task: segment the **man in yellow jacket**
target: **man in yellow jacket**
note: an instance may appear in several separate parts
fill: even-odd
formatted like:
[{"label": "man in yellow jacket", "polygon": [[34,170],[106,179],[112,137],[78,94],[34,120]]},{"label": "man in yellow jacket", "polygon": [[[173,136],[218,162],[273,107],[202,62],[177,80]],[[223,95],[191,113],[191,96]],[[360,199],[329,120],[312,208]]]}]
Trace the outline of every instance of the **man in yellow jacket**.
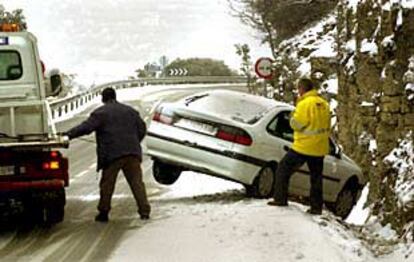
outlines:
[{"label": "man in yellow jacket", "polygon": [[310,196],[310,203],[311,207],[308,213],[315,214],[321,214],[323,203],[323,194],[322,177],[324,156],[328,154],[329,148],[330,118],[330,110],[328,102],[318,95],[311,80],[306,78],[302,78],[298,82],[297,86],[299,95],[296,108],[291,117],[290,124],[294,132],[294,141],[292,147],[280,162],[276,174],[274,200],[268,203],[269,205],[282,206],[288,206],[287,198],[288,194],[289,180],[292,174],[306,162],[310,172],[311,185]]}]

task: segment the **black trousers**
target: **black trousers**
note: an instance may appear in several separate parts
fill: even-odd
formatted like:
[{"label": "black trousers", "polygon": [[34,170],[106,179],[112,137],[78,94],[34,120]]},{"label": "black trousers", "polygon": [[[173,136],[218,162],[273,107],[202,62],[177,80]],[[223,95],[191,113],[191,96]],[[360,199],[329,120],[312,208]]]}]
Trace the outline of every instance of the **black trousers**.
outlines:
[{"label": "black trousers", "polygon": [[310,192],[310,204],[312,210],[321,210],[323,203],[323,196],[322,198],[323,190],[322,176],[323,168],[323,161],[324,157],[317,157],[305,155],[296,152],[290,149],[280,162],[278,168],[276,172],[275,183],[275,192],[274,197],[275,201],[281,204],[287,204],[288,193],[289,183],[291,175],[305,163],[308,165],[310,172],[311,187]]}]

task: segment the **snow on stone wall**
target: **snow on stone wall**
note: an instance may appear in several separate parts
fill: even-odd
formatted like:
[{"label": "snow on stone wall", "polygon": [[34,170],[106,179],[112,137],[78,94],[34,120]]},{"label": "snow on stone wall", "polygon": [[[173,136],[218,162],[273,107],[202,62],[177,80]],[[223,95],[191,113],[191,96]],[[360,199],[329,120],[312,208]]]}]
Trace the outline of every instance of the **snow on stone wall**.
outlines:
[{"label": "snow on stone wall", "polygon": [[405,92],[406,90],[408,100],[414,100],[414,55],[409,58],[409,63],[407,72],[404,74],[403,78],[403,82],[405,85]]},{"label": "snow on stone wall", "polygon": [[411,208],[413,208],[414,206],[414,153],[412,137],[412,132],[409,132],[405,138],[401,140],[398,147],[393,150],[389,155],[385,157],[384,161],[393,167],[397,172],[398,177],[397,179],[395,191],[396,191],[399,203],[403,208],[409,205],[413,205]]}]

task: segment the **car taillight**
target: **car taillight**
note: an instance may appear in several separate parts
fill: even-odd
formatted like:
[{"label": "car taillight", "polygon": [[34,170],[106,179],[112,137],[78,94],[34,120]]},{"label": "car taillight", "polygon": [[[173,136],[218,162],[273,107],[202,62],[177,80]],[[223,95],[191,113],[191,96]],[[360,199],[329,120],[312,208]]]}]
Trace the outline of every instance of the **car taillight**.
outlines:
[{"label": "car taillight", "polygon": [[153,120],[154,121],[160,122],[165,124],[170,125],[173,123],[173,117],[164,113],[163,114],[161,110],[158,111],[158,110],[154,113]]},{"label": "car taillight", "polygon": [[248,146],[252,144],[252,139],[247,133],[244,135],[236,135],[234,142],[238,144],[246,145]]},{"label": "car taillight", "polygon": [[42,169],[45,170],[56,170],[60,169],[60,162],[58,161],[47,161],[42,163]]},{"label": "car taillight", "polygon": [[60,154],[56,151],[51,151],[50,153],[50,157],[55,158],[57,158],[59,155]]},{"label": "car taillight", "polygon": [[220,139],[232,142],[243,145],[249,146],[253,143],[252,139],[249,134],[245,131],[241,129],[233,127],[223,126],[224,127],[220,127],[216,134],[216,137]]}]

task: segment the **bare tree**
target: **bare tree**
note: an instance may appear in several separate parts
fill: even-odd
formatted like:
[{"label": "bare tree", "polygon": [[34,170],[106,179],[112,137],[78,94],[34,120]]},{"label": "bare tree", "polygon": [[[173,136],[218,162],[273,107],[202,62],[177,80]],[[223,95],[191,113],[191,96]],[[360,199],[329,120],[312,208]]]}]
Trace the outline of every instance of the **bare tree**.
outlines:
[{"label": "bare tree", "polygon": [[252,76],[252,72],[253,68],[252,67],[252,63],[250,53],[250,49],[248,45],[246,44],[236,44],[235,46],[236,50],[236,54],[240,56],[242,60],[241,66],[240,69],[242,71],[243,75],[247,77],[247,85],[249,93],[253,93],[253,89],[255,80],[255,76]]},{"label": "bare tree", "polygon": [[245,24],[254,29],[261,34],[261,38],[262,42],[268,44],[275,59],[278,55],[277,48],[280,42],[294,36],[325,16],[336,6],[338,0],[227,0],[232,14],[237,17]]}]

